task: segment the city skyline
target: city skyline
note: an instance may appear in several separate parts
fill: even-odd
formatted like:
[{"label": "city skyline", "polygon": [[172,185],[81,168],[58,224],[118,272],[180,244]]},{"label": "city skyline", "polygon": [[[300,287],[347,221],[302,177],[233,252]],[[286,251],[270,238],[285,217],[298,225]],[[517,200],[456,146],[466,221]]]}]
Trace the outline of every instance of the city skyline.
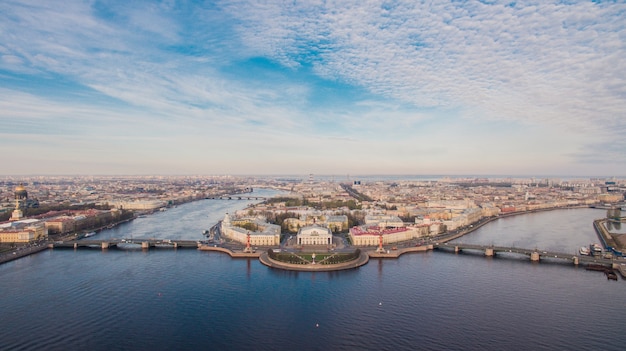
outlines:
[{"label": "city skyline", "polygon": [[0,2],[0,157],[4,175],[47,174],[376,174],[626,176],[626,45],[626,4],[579,1],[544,3],[470,1],[424,5],[411,2],[356,1],[319,3],[235,1],[172,3],[134,2],[41,4],[36,1]]}]

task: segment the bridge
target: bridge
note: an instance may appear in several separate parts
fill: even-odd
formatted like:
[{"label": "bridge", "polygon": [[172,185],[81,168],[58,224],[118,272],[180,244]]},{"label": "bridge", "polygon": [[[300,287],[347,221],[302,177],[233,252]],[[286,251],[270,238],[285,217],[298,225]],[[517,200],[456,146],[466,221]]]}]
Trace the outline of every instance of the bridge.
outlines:
[{"label": "bridge", "polygon": [[152,239],[115,239],[93,240],[85,240],[58,241],[48,244],[48,248],[100,248],[104,250],[112,247],[132,249],[167,248],[198,248],[200,244],[199,241],[185,240]]},{"label": "bridge", "polygon": [[223,195],[221,196],[208,197],[205,199],[224,200],[266,200],[267,198],[262,196],[258,196],[240,195]]},{"label": "bridge", "polygon": [[549,251],[545,251],[537,249],[530,249],[514,247],[486,245],[468,244],[444,242],[446,243],[433,243],[433,249],[457,253],[467,250],[481,252],[487,257],[492,257],[499,253],[515,254],[529,256],[531,261],[537,262],[543,259],[558,260],[569,261],[576,265],[581,264],[596,264],[612,266],[614,262],[612,259],[607,259],[597,256],[590,256],[568,253]]}]

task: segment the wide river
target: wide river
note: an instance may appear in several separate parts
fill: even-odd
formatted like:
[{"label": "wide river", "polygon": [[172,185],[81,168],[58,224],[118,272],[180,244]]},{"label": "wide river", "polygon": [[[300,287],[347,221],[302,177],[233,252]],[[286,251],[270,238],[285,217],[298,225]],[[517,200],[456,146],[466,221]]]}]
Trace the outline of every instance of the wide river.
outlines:
[{"label": "wide river", "polygon": [[[398,259],[373,260],[358,269],[329,273],[290,272],[271,269],[254,260],[232,259],[225,254],[187,249],[136,250],[53,249],[0,265],[0,350],[576,350],[623,350],[626,330],[626,282],[607,280],[604,274],[562,263],[532,263],[526,258],[486,258],[478,254],[435,252],[405,254]],[[537,248],[568,252],[598,240],[592,226],[592,220],[607,215],[603,210],[578,209],[552,211],[505,218],[491,223],[459,240],[466,242]],[[183,205],[122,225],[93,237],[202,239],[202,230],[207,229],[225,214],[246,207],[247,201],[204,200]],[[270,191],[258,190],[258,195],[270,195]]]}]

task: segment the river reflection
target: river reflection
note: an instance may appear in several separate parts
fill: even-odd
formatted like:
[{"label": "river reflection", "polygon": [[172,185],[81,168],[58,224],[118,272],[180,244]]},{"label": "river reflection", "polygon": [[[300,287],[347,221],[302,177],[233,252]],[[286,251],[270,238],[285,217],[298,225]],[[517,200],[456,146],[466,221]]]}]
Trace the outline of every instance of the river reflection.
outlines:
[{"label": "river reflection", "polygon": [[609,231],[609,232],[617,234],[626,234],[626,228],[623,227],[621,222],[615,221],[608,221],[605,226]]}]

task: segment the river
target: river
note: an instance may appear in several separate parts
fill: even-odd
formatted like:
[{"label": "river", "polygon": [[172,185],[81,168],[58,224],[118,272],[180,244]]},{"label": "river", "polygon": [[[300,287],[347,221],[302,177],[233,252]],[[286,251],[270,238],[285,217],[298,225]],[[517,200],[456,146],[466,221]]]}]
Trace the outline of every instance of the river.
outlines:
[{"label": "river", "polygon": [[[531,263],[526,259],[485,258],[480,255],[434,252],[407,254],[398,259],[372,260],[366,265],[354,270],[323,273],[279,271],[264,266],[256,260],[233,259],[222,253],[182,249],[142,250],[53,249],[0,265],[0,349],[5,350],[318,350],[507,350],[523,349],[544,350],[622,350],[626,306],[623,302],[626,286],[625,281],[609,281],[603,274],[559,263]],[[564,251],[597,241],[591,220],[606,215],[602,210],[578,209],[552,211],[512,217],[492,222],[459,240],[484,244],[527,246]],[[103,237],[202,239],[202,232],[226,214],[246,206],[246,201],[204,200],[186,204],[128,223],[97,235]]]}]

